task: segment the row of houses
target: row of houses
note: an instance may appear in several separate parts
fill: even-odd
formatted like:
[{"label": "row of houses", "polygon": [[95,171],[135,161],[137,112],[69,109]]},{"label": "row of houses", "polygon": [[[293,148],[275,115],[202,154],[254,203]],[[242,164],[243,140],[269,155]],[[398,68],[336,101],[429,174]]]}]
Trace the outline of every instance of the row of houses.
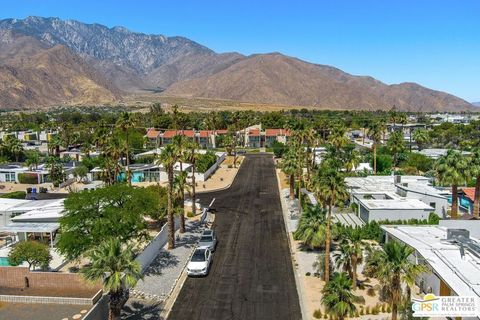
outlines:
[{"label": "row of houses", "polygon": [[[195,140],[199,144],[201,148],[216,148],[220,138],[226,136],[229,131],[225,129],[219,130],[158,130],[152,128],[147,130],[146,138],[151,146],[160,146],[170,144],[175,136],[183,136],[189,139]],[[262,130],[261,126],[257,125],[235,132],[241,146],[253,148],[271,147],[274,141],[277,141],[286,144],[290,136],[290,132],[285,129],[269,129],[269,128]]]},{"label": "row of houses", "polygon": [[30,130],[28,131],[11,131],[13,132],[0,131],[0,140],[4,140],[8,137],[13,137],[23,142],[30,144],[39,144],[50,141],[57,133],[53,131],[34,131]]}]

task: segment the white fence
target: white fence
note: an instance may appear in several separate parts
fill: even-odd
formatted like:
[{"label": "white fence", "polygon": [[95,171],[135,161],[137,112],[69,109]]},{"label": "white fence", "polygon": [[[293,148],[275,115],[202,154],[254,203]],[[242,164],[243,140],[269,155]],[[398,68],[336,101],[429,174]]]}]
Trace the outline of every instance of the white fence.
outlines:
[{"label": "white fence", "polygon": [[217,170],[221,163],[225,160],[226,156],[226,153],[223,153],[222,155],[218,157],[216,163],[209,168],[205,173],[196,172],[195,175],[195,179],[200,182],[205,181]]},{"label": "white fence", "polygon": [[[139,262],[141,267],[143,273],[146,269],[152,262],[158,254],[160,250],[164,247],[168,240],[168,224],[165,224],[160,231],[144,249],[141,254],[138,255],[135,260]],[[179,230],[180,224],[180,218],[175,216],[175,231]]]}]

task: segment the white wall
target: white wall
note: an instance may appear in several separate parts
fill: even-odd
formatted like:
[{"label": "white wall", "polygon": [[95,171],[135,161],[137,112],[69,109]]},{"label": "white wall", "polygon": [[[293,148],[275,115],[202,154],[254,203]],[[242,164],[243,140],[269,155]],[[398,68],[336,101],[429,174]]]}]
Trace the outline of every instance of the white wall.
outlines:
[{"label": "white wall", "polygon": [[430,205],[430,203],[435,203],[435,208],[434,212],[441,218],[445,217],[447,211],[449,207],[448,201],[446,198],[433,196],[432,195],[422,194],[410,191],[407,191],[407,198],[416,199],[417,199],[423,202],[428,205]]},{"label": "white wall", "polygon": [[412,219],[425,220],[429,218],[430,211],[426,211],[422,209],[401,210],[383,209],[376,210],[370,210],[368,217],[368,222],[373,221],[391,220],[389,221],[397,220],[408,220]]},{"label": "white wall", "polygon": [[480,220],[440,220],[439,225],[442,226],[449,228],[464,229],[469,230],[470,234],[470,237],[477,238],[475,239],[480,239]]},{"label": "white wall", "polygon": [[[139,262],[141,267],[143,273],[146,269],[157,256],[159,252],[166,244],[168,240],[168,224],[165,224],[160,231],[136,258],[135,260]],[[180,224],[180,218],[176,216],[175,220],[175,231],[179,230]]]},{"label": "white wall", "polygon": [[195,172],[195,177],[196,181],[201,182],[205,181],[217,170],[221,163],[225,160],[226,156],[226,153],[224,153],[219,157],[217,157],[217,162],[208,169],[205,173]]}]

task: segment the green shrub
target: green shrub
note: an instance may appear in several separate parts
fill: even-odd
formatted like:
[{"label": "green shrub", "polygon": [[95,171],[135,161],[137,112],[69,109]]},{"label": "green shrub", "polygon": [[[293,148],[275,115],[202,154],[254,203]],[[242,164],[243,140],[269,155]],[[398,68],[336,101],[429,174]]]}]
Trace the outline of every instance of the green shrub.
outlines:
[{"label": "green shrub", "polygon": [[18,179],[20,183],[25,184],[38,184],[38,177],[36,174],[32,173],[19,173],[18,175]]},{"label": "green shrub", "polygon": [[374,306],[372,309],[372,315],[378,315],[379,313],[379,308],[378,306]]},{"label": "green shrub", "polygon": [[204,154],[200,154],[196,162],[196,168],[197,172],[201,173],[205,173],[211,166],[215,164],[217,160],[216,155],[212,151],[208,151],[208,152]]},{"label": "green shrub", "polygon": [[321,319],[322,317],[322,313],[320,309],[318,309],[313,312],[313,317],[316,319]]},{"label": "green shrub", "polygon": [[391,313],[392,309],[391,311],[391,307],[392,306],[388,305],[386,311],[387,313]]},{"label": "green shrub", "polygon": [[193,212],[189,211],[187,213],[187,217],[190,218],[194,217],[194,216]]},{"label": "green shrub", "polygon": [[13,192],[12,192],[0,195],[0,198],[17,199],[25,199],[26,197],[26,192],[22,191],[15,191]]},{"label": "green shrub", "polygon": [[280,158],[281,158],[287,149],[286,145],[283,143],[279,142],[275,140],[272,144],[272,149],[275,156],[275,157]]},{"label": "green shrub", "polygon": [[311,274],[312,273],[308,272],[307,271],[306,276],[311,276]]},{"label": "green shrub", "polygon": [[365,310],[365,314],[368,315],[370,315],[371,314],[370,309],[370,308],[368,305]]},{"label": "green shrub", "polygon": [[368,288],[367,291],[367,295],[371,297],[375,296],[375,292],[374,288]]}]

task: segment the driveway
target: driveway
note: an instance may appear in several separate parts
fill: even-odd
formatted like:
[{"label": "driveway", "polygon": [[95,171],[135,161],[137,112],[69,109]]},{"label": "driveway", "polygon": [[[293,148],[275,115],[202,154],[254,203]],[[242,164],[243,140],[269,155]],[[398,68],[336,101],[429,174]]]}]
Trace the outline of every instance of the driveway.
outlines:
[{"label": "driveway", "polygon": [[216,199],[212,207],[216,210],[216,219],[214,225],[219,241],[209,276],[204,278],[188,278],[185,283],[174,305],[169,317],[170,320],[198,319],[216,319],[220,320],[233,319],[277,319],[301,319],[301,314],[282,213],[277,185],[275,169],[272,156],[267,154],[255,154],[247,156],[232,186],[227,190],[199,195],[202,205],[208,205],[212,199]]}]

